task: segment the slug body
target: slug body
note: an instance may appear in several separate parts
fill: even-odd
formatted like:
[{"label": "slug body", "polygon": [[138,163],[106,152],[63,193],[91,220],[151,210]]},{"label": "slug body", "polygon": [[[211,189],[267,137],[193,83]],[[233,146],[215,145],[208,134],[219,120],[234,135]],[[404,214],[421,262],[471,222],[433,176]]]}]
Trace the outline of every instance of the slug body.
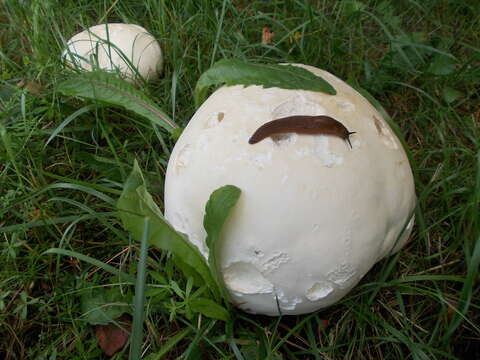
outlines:
[{"label": "slug body", "polygon": [[277,119],[266,123],[258,128],[250,138],[248,143],[253,144],[257,143],[266,138],[273,135],[288,133],[309,134],[319,134],[337,136],[346,141],[352,147],[349,136],[356,132],[349,132],[347,128],[341,123],[331,117],[322,115],[318,116],[303,116],[291,116]]}]

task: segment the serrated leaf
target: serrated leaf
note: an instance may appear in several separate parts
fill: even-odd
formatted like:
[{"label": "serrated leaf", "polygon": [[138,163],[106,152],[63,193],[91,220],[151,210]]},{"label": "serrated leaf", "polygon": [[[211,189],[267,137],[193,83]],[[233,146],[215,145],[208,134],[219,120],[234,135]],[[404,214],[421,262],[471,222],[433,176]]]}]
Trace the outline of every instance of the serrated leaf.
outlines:
[{"label": "serrated leaf", "polygon": [[217,62],[209,69],[202,74],[197,83],[195,90],[195,102],[197,107],[201,105],[205,99],[208,87],[223,84],[228,86],[237,85],[245,85],[243,86],[258,85],[267,88],[276,87],[286,89],[294,89],[324,92],[331,95],[336,95],[336,90],[329,83],[322,78],[303,68],[291,65],[267,64],[259,64],[243,62],[237,59],[225,59]]},{"label": "serrated leaf", "polygon": [[131,295],[126,295],[121,293],[118,287],[114,287],[110,288],[90,288],[83,291],[80,298],[81,308],[83,316],[82,318],[92,325],[107,324],[111,322],[125,313],[131,313]]},{"label": "serrated leaf", "polygon": [[229,319],[229,312],[225,308],[211,300],[206,298],[198,298],[190,300],[190,307],[194,312],[198,312],[210,318],[221,320],[227,322]]},{"label": "serrated leaf", "polygon": [[428,68],[428,72],[434,75],[441,76],[447,75],[450,74],[455,71],[456,67],[456,63],[454,59],[450,57],[443,55],[439,54],[434,57],[434,58],[432,62],[429,66]]},{"label": "serrated leaf", "polygon": [[146,118],[170,132],[178,127],[155,103],[142,92],[138,90],[130,83],[117,77],[115,74],[102,71],[93,71],[73,75],[68,79],[58,85],[57,90],[63,94],[69,96],[74,96],[99,101],[126,109]]},{"label": "serrated leaf", "polygon": [[208,260],[211,272],[215,279],[225,301],[228,302],[228,297],[226,289],[223,282],[220,270],[218,266],[217,259],[219,255],[222,244],[221,239],[221,234],[224,224],[238,200],[242,191],[239,188],[232,185],[226,185],[214,191],[210,196],[205,208],[205,214],[203,224],[207,234],[206,243],[209,249],[209,258]]},{"label": "serrated leaf", "polygon": [[147,216],[150,217],[150,224],[149,243],[163,250],[169,251],[173,253],[175,258],[180,258],[181,262],[177,263],[182,271],[181,263],[188,264],[188,270],[185,275],[188,277],[192,270],[196,271],[209,288],[216,299],[219,299],[219,294],[216,283],[210,272],[208,264],[196,246],[189,242],[185,235],[175,230],[164,218],[160,210],[147,190],[144,178],[136,160],[133,169],[124,186],[122,194],[117,203],[117,208],[120,210],[119,215],[125,229],[131,232],[134,239],[140,241],[143,231],[143,218]]}]

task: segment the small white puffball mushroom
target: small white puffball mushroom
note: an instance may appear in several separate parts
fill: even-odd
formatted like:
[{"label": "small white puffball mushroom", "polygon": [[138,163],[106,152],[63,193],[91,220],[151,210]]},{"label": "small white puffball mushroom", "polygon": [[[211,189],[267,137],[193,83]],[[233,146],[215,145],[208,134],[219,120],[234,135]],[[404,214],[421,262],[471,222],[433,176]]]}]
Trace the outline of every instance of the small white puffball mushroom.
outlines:
[{"label": "small white puffball mushroom", "polygon": [[[222,87],[210,96],[192,118],[176,144],[168,164],[165,187],[165,216],[178,231],[185,233],[204,255],[208,256],[203,225],[204,207],[211,193],[222,185],[233,184],[242,190],[240,198],[225,224],[223,244],[217,259],[233,303],[247,312],[270,315],[307,313],[329,306],[344,297],[379,260],[398,250],[406,243],[413,226],[412,214],[416,200],[413,177],[407,156],[400,142],[382,116],[365,98],[343,81],[329,73],[311,66],[299,65],[328,81],[338,92],[334,96],[319,92],[250,86],[236,86]],[[253,145],[248,142],[251,135],[263,124],[271,120],[294,115],[327,115],[341,122],[348,130],[357,133],[350,136],[353,149],[341,138],[327,135],[306,135],[291,133],[263,140]]]},{"label": "small white puffball mushroom", "polygon": [[75,35],[67,42],[67,46],[62,55],[69,65],[88,71],[98,68],[108,71],[117,71],[129,81],[136,80],[139,73],[146,80],[154,79],[161,71],[163,63],[162,51],[156,39],[141,26],[133,24],[110,23],[93,26]]}]

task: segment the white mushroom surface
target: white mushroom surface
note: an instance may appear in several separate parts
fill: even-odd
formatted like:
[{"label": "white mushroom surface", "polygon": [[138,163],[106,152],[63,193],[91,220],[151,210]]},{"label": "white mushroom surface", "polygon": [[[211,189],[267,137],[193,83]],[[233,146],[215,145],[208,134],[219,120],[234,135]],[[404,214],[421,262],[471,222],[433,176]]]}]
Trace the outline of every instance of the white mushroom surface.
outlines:
[{"label": "white mushroom surface", "polygon": [[112,23],[93,26],[75,35],[67,42],[67,46],[62,55],[69,65],[88,71],[98,68],[108,71],[117,71],[128,80],[136,80],[139,74],[148,81],[155,78],[161,70],[163,62],[162,52],[159,44],[154,37],[141,26],[133,24]]},{"label": "white mushroom surface", "polygon": [[[270,315],[307,313],[329,306],[344,297],[379,260],[398,250],[406,243],[413,226],[412,214],[416,200],[412,172],[405,152],[400,142],[382,116],[365,98],[343,81],[329,73],[311,66],[299,65],[327,80],[338,91],[335,96],[319,92],[250,86],[236,86],[222,87],[211,95],[195,114],[176,143],[167,168],[165,195],[165,216],[174,227],[187,235],[207,258],[203,220],[205,205],[211,193],[222,185],[231,184],[240,188],[242,193],[223,230],[223,244],[218,261],[233,303],[246,312]],[[352,148],[341,138],[327,135],[305,135],[292,133],[265,139],[254,145],[248,143],[250,136],[263,124],[271,120],[294,115],[327,115],[339,121],[350,131],[357,132],[351,136]]]}]

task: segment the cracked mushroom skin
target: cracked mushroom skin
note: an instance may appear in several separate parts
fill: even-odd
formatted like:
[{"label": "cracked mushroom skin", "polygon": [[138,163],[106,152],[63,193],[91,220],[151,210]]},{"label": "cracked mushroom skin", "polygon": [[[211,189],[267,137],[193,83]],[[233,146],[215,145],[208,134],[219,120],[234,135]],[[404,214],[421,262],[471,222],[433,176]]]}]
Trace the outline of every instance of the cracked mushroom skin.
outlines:
[{"label": "cracked mushroom skin", "polygon": [[97,67],[106,71],[117,71],[129,81],[136,81],[139,73],[146,81],[156,78],[161,71],[163,60],[161,48],[155,38],[139,25],[118,23],[111,23],[93,26],[73,36],[67,43],[67,47],[63,52],[62,56],[70,66],[76,67],[86,71],[91,71]]},{"label": "cracked mushroom skin", "polygon": [[[406,243],[413,226],[413,212],[416,200],[412,172],[402,145],[381,115],[365,98],[344,82],[328,72],[307,65],[299,65],[327,80],[338,92],[334,96],[319,92],[273,88],[233,86],[223,87],[213,93],[194,115],[176,144],[168,165],[165,188],[165,216],[178,231],[185,233],[204,255],[208,256],[203,225],[204,207],[210,195],[215,189],[227,184],[235,185],[243,191],[226,223],[218,261],[232,302],[242,310],[252,313],[271,315],[307,313],[332,305],[346,295],[372,267],[376,262],[398,250]],[[247,141],[259,127],[271,120],[295,115],[302,116],[328,116],[341,122],[348,130],[356,133],[351,136],[352,149],[341,137],[320,134],[305,134],[289,133],[268,137],[253,145]]]}]

